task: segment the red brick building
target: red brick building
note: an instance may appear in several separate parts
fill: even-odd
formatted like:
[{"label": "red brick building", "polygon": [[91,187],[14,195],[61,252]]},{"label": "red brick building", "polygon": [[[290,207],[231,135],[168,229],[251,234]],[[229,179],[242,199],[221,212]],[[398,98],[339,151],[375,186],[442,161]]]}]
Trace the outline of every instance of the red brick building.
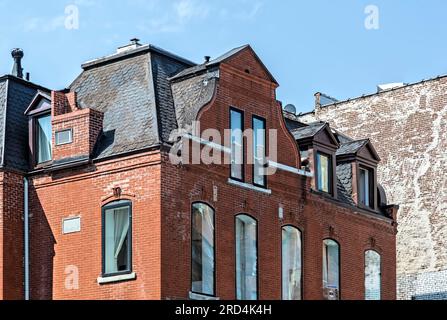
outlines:
[{"label": "red brick building", "polygon": [[[216,59],[198,65],[151,45],[142,46],[136,40],[113,55],[86,63],[81,74],[66,90],[58,92],[35,86],[17,74],[0,78],[0,102],[4,115],[0,233],[0,299],[140,299],[377,299],[392,300],[396,298],[396,206],[386,204],[383,189],[377,184],[376,171],[380,160],[369,140],[355,141],[332,129],[325,123],[303,124],[293,115],[283,111],[275,92],[279,85],[249,45],[237,48]],[[231,161],[191,164],[194,146],[214,159],[220,156]],[[226,142],[207,136],[208,129],[217,129]],[[16,88],[30,92],[25,99],[12,91]],[[255,134],[251,139],[241,133],[252,128]],[[267,139],[269,130],[275,130],[275,140]]]}]

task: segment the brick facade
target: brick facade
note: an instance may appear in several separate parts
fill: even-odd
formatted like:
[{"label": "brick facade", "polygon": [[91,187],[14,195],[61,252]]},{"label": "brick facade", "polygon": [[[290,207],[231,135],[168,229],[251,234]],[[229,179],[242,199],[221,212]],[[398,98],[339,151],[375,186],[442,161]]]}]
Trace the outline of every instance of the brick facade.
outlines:
[{"label": "brick facade", "polygon": [[[323,299],[322,241],[329,238],[336,240],[340,245],[341,300],[363,300],[365,296],[365,250],[374,250],[382,255],[382,300],[396,300],[396,278],[395,265],[396,225],[391,216],[382,216],[341,202],[313,191],[311,177],[278,169],[274,175],[268,177],[268,192],[237,186],[229,180],[230,170],[228,165],[205,165],[173,164],[169,159],[170,144],[164,143],[149,150],[138,150],[119,155],[95,159],[92,137],[97,136],[101,127],[102,115],[85,108],[77,110],[76,96],[52,92],[54,160],[62,160],[87,154],[91,160],[89,164],[78,163],[69,168],[46,168],[29,174],[30,188],[31,299],[189,299],[191,288],[191,208],[195,202],[206,202],[215,209],[216,249],[216,296],[221,299],[235,299],[235,217],[239,214],[248,214],[258,221],[258,266],[260,299],[281,299],[281,227],[291,224],[301,230],[303,237],[303,296],[306,300]],[[276,129],[278,138],[278,163],[289,168],[300,168],[301,160],[297,143],[286,127],[281,106],[276,99],[277,84],[251,49],[246,49],[221,63],[218,68],[219,77],[212,99],[199,112],[195,120],[200,121],[201,132],[211,127],[222,131],[229,128],[230,106],[244,111],[245,126],[250,129],[253,114],[265,118],[267,129]],[[101,210],[103,206],[118,200],[129,200],[132,204],[132,268],[137,278],[101,285],[98,280],[102,272],[101,238],[102,230]],[[14,176],[13,187],[2,193],[3,217],[7,216],[7,208],[21,208],[19,202],[23,204],[23,178]],[[58,148],[54,141],[54,131],[74,127],[74,144]],[[64,234],[62,228],[64,219],[80,217],[82,231]],[[253,167],[245,165],[245,183],[250,184],[253,179]],[[10,257],[13,250],[0,242],[4,257]],[[11,267],[3,262],[3,267],[20,273],[19,261],[14,260],[17,265]],[[4,218],[0,229],[6,235],[9,229],[5,227],[8,221]],[[12,292],[13,287],[3,282],[4,291]],[[19,299],[20,289],[15,294],[8,297]],[[10,185],[4,177],[3,188]],[[19,246],[14,248],[18,254],[22,251]],[[22,220],[11,219],[22,226]],[[278,215],[281,207],[285,216]]]},{"label": "brick facade", "polygon": [[413,84],[387,91],[317,108],[314,113],[303,116],[301,120],[310,121],[321,120],[330,122],[333,127],[355,138],[370,138],[376,147],[382,161],[379,167],[378,180],[385,187],[389,202],[400,204],[399,219],[399,231],[397,239],[397,266],[399,299],[408,299],[422,297],[429,298],[447,292],[445,275],[447,270],[447,234],[446,223],[447,177],[444,173],[447,163],[445,132],[447,128],[447,77],[439,78]]}]

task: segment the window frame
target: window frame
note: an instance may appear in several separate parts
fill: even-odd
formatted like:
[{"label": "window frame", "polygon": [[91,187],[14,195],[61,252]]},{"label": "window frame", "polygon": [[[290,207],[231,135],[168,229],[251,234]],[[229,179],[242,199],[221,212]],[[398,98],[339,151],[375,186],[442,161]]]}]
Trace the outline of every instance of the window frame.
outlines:
[{"label": "window frame", "polygon": [[[66,129],[60,130],[55,132],[55,146],[62,146],[70,144],[74,143],[73,142],[73,128],[68,128],[70,129]],[[58,140],[58,134],[62,133],[66,133],[64,132],[70,132],[70,140],[68,142],[60,143]]]},{"label": "window frame", "polygon": [[237,230],[237,219],[242,216],[245,216],[250,218],[256,222],[256,260],[257,264],[256,273],[256,300],[253,301],[257,301],[260,299],[260,295],[259,288],[260,290],[259,265],[260,265],[259,260],[259,222],[256,218],[251,215],[245,213],[241,213],[234,216],[234,270],[235,280],[234,284],[235,294],[235,300],[240,301],[248,301],[246,300],[238,300],[237,295],[238,288],[237,285],[237,235],[238,237]]},{"label": "window frame", "polygon": [[255,165],[256,159],[255,160],[256,153],[256,147],[255,143],[256,137],[256,133],[254,128],[255,126],[255,120],[261,121],[264,125],[264,143],[265,141],[264,150],[264,156],[266,160],[267,158],[267,122],[265,118],[255,115],[253,115],[252,118],[253,142],[252,140],[253,148],[253,153],[252,178],[252,182],[254,186],[264,189],[268,189],[268,182],[267,175],[263,175],[263,185],[257,184],[255,181],[255,171],[256,163]]},{"label": "window frame", "polygon": [[[124,275],[133,274],[133,243],[132,239],[133,235],[133,203],[129,200],[121,200],[119,201],[115,201],[105,205],[102,208],[101,218],[102,222],[101,230],[102,244],[102,277],[107,278]],[[106,273],[106,261],[105,257],[106,251],[106,238],[105,229],[106,221],[105,217],[106,215],[106,211],[116,209],[123,208],[125,207],[129,208],[129,220],[128,243],[128,258],[129,270],[112,273]]]},{"label": "window frame", "polygon": [[[52,162],[53,160],[53,155],[54,151],[53,146],[53,137],[52,131],[53,131],[51,111],[47,110],[43,111],[32,115],[31,126],[32,124],[32,136],[33,156],[33,160],[34,166],[44,166],[44,165]],[[51,145],[51,159],[43,162],[39,162],[38,158],[39,154],[39,142],[38,144],[39,135],[38,131],[39,125],[38,123],[39,119],[43,118],[46,117],[50,117],[51,131],[51,135],[50,139]]]},{"label": "window frame", "polygon": [[281,247],[280,251],[281,253],[281,299],[284,301],[291,301],[289,300],[285,300],[283,294],[283,276],[284,278],[283,269],[283,246],[282,242],[283,240],[282,233],[284,229],[288,227],[296,229],[299,233],[300,234],[301,248],[300,256],[301,262],[301,275],[300,280],[301,296],[301,300],[297,300],[299,301],[303,301],[304,299],[304,244],[304,236],[303,231],[299,228],[295,226],[290,224],[286,224],[281,227]]},{"label": "window frame", "polygon": [[230,163],[232,160],[233,156],[232,152],[233,148],[232,149],[233,144],[232,139],[233,134],[232,121],[232,113],[235,112],[240,114],[241,116],[241,121],[242,143],[242,162],[241,166],[242,170],[241,178],[235,177],[233,177],[232,168],[233,168],[233,164],[231,162],[230,167],[230,178],[233,180],[241,182],[245,182],[246,175],[245,174],[246,154],[245,150],[246,146],[244,134],[245,126],[245,116],[244,111],[241,110],[231,106],[229,110],[229,115],[230,137],[230,147],[231,153],[230,157],[231,157]]},{"label": "window frame", "polygon": [[[324,152],[319,150],[317,150],[315,156],[316,170],[315,180],[316,178],[316,187],[317,191],[327,195],[334,196],[334,162],[333,164],[334,159],[333,155]],[[320,167],[321,162],[319,160],[320,155],[321,156],[328,158],[329,169],[328,176],[328,182],[329,192],[326,192],[320,189],[320,173],[321,172]]]},{"label": "window frame", "polygon": [[[341,287],[342,287],[341,283],[342,277],[342,272],[341,247],[340,242],[339,242],[333,238],[327,238],[323,239],[323,244],[324,246],[326,241],[332,241],[337,244],[338,248],[338,289],[339,299],[337,300],[341,300],[342,294]],[[321,269],[322,271],[322,282],[323,290],[327,288],[324,287],[324,276],[323,272],[324,270],[324,266],[323,264]],[[324,255],[323,255],[322,259],[323,261],[324,259]]]},{"label": "window frame", "polygon": [[[191,204],[191,235],[190,244],[191,248],[190,252],[191,256],[190,263],[191,264],[190,269],[190,279],[191,293],[202,296],[213,298],[217,297],[217,261],[216,246],[217,248],[216,235],[216,211],[214,207],[207,203],[202,201],[196,201]],[[213,210],[214,217],[213,244],[214,265],[213,276],[213,295],[203,293],[195,292],[193,289],[193,260],[192,255],[193,257],[192,235],[193,225],[193,218],[192,220],[194,206],[198,204],[202,204],[207,206]]]},{"label": "window frame", "polygon": [[[365,208],[371,210],[375,210],[376,208],[376,203],[377,203],[375,191],[376,181],[376,176],[374,168],[360,164],[359,163],[358,176],[358,195],[359,193],[358,205],[363,208]],[[369,204],[364,204],[362,203],[362,199],[360,199],[360,191],[362,187],[361,182],[361,175],[362,171],[364,171],[368,173],[368,177],[369,199]]]}]

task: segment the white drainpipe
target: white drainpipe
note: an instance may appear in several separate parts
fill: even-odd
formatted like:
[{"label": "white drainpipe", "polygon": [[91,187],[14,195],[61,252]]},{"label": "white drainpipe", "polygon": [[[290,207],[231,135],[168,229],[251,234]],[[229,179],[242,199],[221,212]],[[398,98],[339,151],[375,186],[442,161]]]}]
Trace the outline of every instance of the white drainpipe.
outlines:
[{"label": "white drainpipe", "polygon": [[24,270],[25,292],[25,299],[26,301],[30,300],[30,295],[29,266],[29,183],[28,178],[25,177],[24,180]]}]

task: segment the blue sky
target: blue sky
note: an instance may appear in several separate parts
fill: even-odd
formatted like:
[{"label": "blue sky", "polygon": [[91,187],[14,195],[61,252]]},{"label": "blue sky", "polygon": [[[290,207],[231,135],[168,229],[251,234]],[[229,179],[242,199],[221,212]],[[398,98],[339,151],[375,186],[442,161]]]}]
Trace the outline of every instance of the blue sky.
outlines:
[{"label": "blue sky", "polygon": [[[130,38],[137,37],[144,43],[151,43],[200,63],[205,55],[215,57],[234,47],[250,43],[279,82],[278,99],[285,103],[294,103],[300,111],[310,111],[313,106],[315,92],[321,91],[340,99],[344,99],[375,91],[377,84],[392,82],[413,82],[447,73],[447,43],[445,39],[447,28],[447,1],[441,0],[355,0],[316,0],[308,1],[286,0],[106,0],[44,0],[38,1],[0,0],[0,74],[9,73],[11,68],[10,48],[20,47],[25,50],[24,68],[31,73],[32,81],[56,89],[65,88],[79,74],[81,62],[113,53],[118,46],[126,44]],[[65,11],[68,5],[75,5],[79,12],[79,29],[71,30],[64,27],[68,16]],[[373,4],[378,11],[377,19],[373,20],[378,29],[367,29],[364,21],[371,17],[364,9]]]}]

